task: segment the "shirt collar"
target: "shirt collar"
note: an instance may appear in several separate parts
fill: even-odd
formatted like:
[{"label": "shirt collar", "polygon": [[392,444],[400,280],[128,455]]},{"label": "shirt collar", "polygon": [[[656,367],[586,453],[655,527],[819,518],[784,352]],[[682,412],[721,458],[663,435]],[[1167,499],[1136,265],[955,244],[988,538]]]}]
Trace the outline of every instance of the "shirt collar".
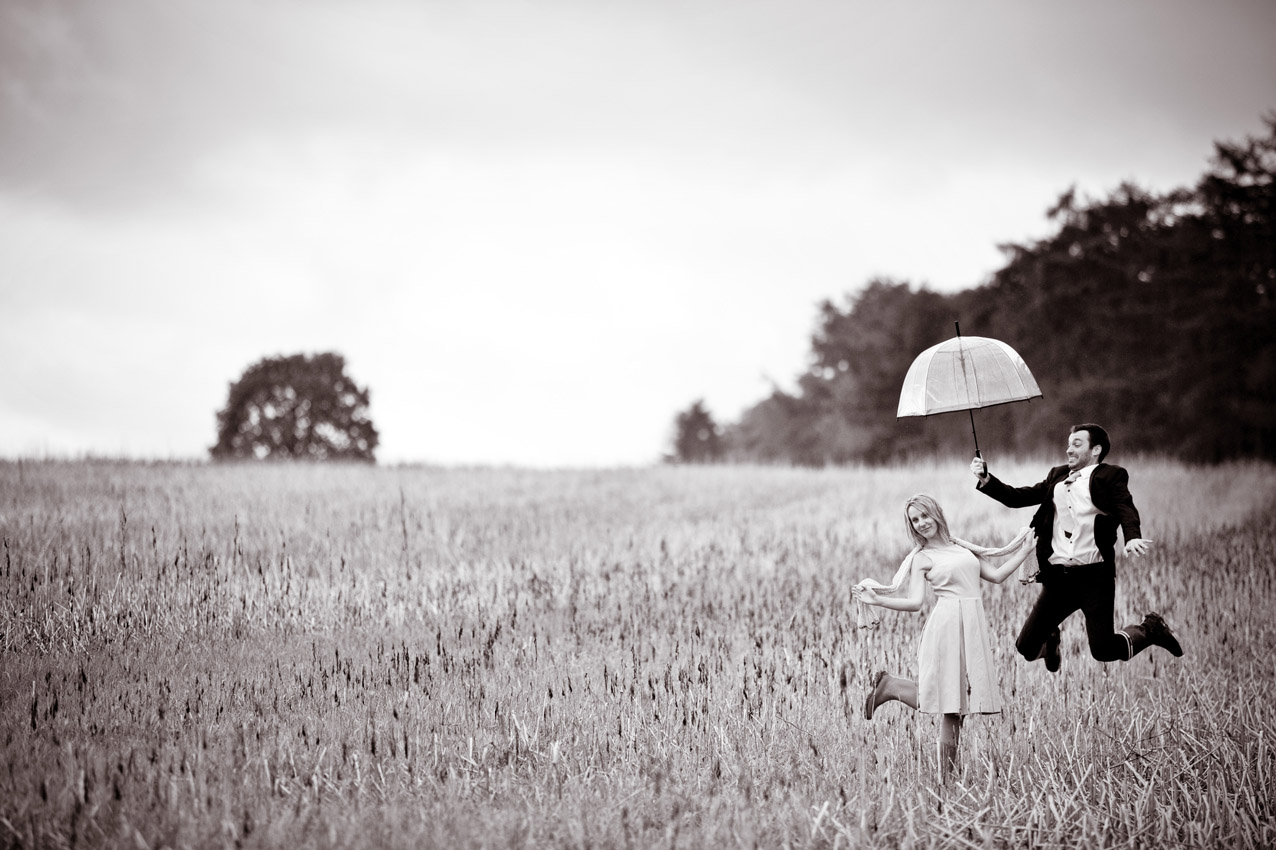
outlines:
[{"label": "shirt collar", "polygon": [[1084,481],[1088,482],[1089,477],[1090,477],[1099,464],[1091,464],[1079,470],[1075,471],[1077,478],[1074,480]]}]

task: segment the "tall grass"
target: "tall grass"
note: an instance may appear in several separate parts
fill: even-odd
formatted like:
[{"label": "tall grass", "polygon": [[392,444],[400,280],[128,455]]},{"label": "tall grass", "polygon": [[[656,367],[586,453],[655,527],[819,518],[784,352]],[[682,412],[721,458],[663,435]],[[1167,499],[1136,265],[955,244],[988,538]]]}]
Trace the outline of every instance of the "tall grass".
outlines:
[{"label": "tall grass", "polygon": [[[966,724],[959,780],[939,786],[934,771],[935,720],[888,704],[871,723],[859,716],[867,677],[881,667],[912,674],[923,616],[887,613],[879,632],[857,631],[848,588],[862,576],[888,577],[907,550],[901,503],[916,491],[936,494],[959,535],[988,543],[1005,540],[1029,518],[976,494],[962,463],[814,471],[734,467],[545,472],[408,468],[0,463],[0,731],[0,846],[455,847],[1272,846],[1275,639],[1272,626],[1275,471],[1257,463],[1202,469],[1146,458],[1128,462],[1153,555],[1118,565],[1118,621],[1159,609],[1176,627],[1188,651],[1181,660],[1154,649],[1123,665],[1089,659],[1079,617],[1065,626],[1063,673],[1054,676],[1015,657],[1011,642],[1036,592],[1013,583],[984,589],[1007,710]],[[1039,480],[1045,461],[1002,462],[997,473],[1016,484]]]}]

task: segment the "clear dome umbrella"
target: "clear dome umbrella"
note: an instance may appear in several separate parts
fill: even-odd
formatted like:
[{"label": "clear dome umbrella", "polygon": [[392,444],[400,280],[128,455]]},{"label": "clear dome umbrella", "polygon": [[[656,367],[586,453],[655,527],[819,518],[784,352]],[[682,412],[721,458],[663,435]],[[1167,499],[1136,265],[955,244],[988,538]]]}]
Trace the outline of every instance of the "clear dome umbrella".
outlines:
[{"label": "clear dome umbrella", "polygon": [[912,363],[903,382],[896,418],[931,415],[964,410],[969,411],[976,456],[981,458],[972,410],[1043,397],[1039,387],[1022,357],[1008,344],[991,338],[961,336],[959,324],[955,322],[957,336],[929,348],[919,354]]}]

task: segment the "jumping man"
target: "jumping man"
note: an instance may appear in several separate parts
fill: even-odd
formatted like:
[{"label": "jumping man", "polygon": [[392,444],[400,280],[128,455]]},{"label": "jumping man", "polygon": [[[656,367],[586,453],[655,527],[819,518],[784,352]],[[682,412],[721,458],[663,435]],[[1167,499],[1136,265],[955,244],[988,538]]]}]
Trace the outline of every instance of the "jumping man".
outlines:
[{"label": "jumping man", "polygon": [[1016,650],[1028,661],[1044,658],[1048,671],[1059,671],[1060,624],[1078,609],[1084,614],[1090,651],[1101,662],[1127,661],[1149,646],[1160,646],[1178,658],[1184,653],[1174,633],[1161,616],[1152,611],[1139,623],[1114,632],[1115,560],[1116,531],[1119,525],[1125,540],[1124,553],[1129,556],[1141,556],[1150,550],[1152,541],[1141,538],[1139,514],[1128,490],[1129,475],[1124,468],[1102,462],[1112,446],[1106,430],[1092,423],[1072,427],[1066,446],[1067,464],[1052,468],[1042,482],[1028,487],[1010,487],[988,472],[983,459],[972,459],[970,470],[978,479],[977,489],[1011,509],[1039,505],[1031,524],[1037,536],[1038,581],[1043,588],[1017,639]]}]

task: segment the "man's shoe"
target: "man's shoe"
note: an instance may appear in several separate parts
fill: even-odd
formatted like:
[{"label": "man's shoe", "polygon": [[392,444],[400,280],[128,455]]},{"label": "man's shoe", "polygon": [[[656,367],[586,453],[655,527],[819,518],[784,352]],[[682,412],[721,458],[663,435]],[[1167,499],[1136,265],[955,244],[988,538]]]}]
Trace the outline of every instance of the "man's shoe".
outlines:
[{"label": "man's shoe", "polygon": [[1059,630],[1055,628],[1047,638],[1044,648],[1043,656],[1047,670],[1052,673],[1060,671],[1061,661],[1060,649],[1061,637]]},{"label": "man's shoe", "polygon": [[1170,652],[1175,657],[1183,656],[1183,650],[1172,629],[1158,613],[1153,612],[1146,615],[1143,622],[1146,637],[1150,645],[1160,646]]}]

